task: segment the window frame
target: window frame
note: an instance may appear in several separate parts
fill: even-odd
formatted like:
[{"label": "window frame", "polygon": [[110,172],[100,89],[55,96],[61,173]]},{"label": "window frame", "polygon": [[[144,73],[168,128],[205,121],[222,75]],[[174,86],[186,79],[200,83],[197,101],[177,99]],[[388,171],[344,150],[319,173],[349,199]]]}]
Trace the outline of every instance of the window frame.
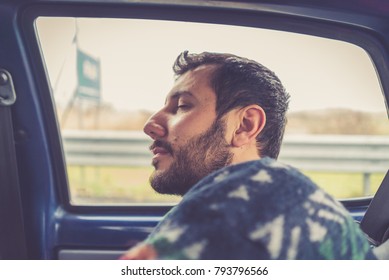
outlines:
[{"label": "window frame", "polygon": [[[53,181],[56,189],[58,202],[67,211],[77,213],[123,213],[150,214],[168,211],[174,205],[144,205],[140,204],[128,205],[72,205],[70,201],[69,186],[61,136],[49,83],[35,28],[35,19],[41,16],[59,17],[120,18],[184,21],[245,26],[291,32],[344,41],[358,46],[364,49],[371,58],[381,84],[386,102],[386,109],[389,98],[389,80],[383,77],[389,77],[389,67],[386,63],[389,59],[384,56],[388,53],[379,35],[373,29],[379,27],[381,23],[366,16],[361,19],[360,15],[346,12],[342,13],[329,10],[267,4],[243,3],[216,3],[209,4],[199,1],[193,1],[189,3],[179,3],[175,1],[169,1],[161,3],[129,1],[125,3],[118,1],[103,2],[91,1],[78,1],[71,4],[67,4],[60,1],[50,1],[53,3],[33,3],[23,8],[18,20],[23,34],[22,38],[28,47],[30,54],[30,62],[37,85],[40,100],[43,104],[42,112],[46,135],[50,150],[50,161],[53,172]],[[369,204],[371,197],[340,200],[346,207],[364,207]]]}]

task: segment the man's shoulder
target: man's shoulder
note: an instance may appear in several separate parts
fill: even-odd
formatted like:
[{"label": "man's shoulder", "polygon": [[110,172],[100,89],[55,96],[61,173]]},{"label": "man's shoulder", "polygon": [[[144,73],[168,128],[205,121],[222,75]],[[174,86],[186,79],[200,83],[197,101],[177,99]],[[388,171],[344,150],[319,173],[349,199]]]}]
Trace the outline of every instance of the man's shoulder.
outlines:
[{"label": "man's shoulder", "polygon": [[[218,211],[230,219],[234,217],[240,220],[243,227],[246,222],[248,227],[252,226],[254,220],[260,226],[279,219],[283,220],[291,226],[300,223],[309,226],[311,221],[319,221],[324,227],[342,224],[350,218],[346,209],[335,199],[298,170],[290,166],[269,158],[258,160],[230,166],[220,170],[209,176],[201,182],[184,198],[182,206],[201,207],[203,211],[207,210],[211,212]],[[290,227],[285,224],[286,228]]]},{"label": "man's shoulder", "polygon": [[292,223],[314,214],[321,209],[327,209],[332,213],[342,216],[347,216],[347,211],[334,199],[322,190],[308,178],[296,169],[290,166],[268,158],[234,165],[222,169],[209,176],[197,184],[191,191],[186,194],[178,207],[180,210],[191,209],[180,213],[189,213],[192,219],[194,215],[223,217],[232,224],[238,220],[242,229],[249,230],[255,222],[259,226],[275,220],[280,216],[284,220]]}]

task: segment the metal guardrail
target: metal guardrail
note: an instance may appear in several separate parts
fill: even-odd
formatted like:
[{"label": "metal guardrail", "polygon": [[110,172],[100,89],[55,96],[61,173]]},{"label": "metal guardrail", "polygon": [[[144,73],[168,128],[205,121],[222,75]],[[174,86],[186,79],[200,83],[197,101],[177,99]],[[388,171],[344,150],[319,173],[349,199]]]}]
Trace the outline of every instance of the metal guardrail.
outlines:
[{"label": "metal guardrail", "polygon": [[280,160],[288,163],[303,170],[318,171],[347,172],[369,173],[380,172],[386,172],[389,168],[389,137],[385,136],[352,136],[336,135],[326,136],[322,135],[318,136],[313,136],[291,136],[286,138],[281,151]]},{"label": "metal guardrail", "polygon": [[62,133],[66,160],[68,165],[105,166],[151,166],[151,161],[152,155],[148,148],[152,142],[143,132],[134,131],[128,132],[106,131],[65,131]]},{"label": "metal guardrail", "polygon": [[[389,168],[389,136],[355,136],[333,135],[305,135],[303,136],[288,136],[284,140],[279,160],[302,170],[311,171],[352,172],[364,174],[364,182],[366,193],[369,186],[369,177],[371,173],[380,172],[386,172]],[[67,164],[71,165],[90,166],[150,166],[152,155],[148,148],[151,143],[151,139],[139,131],[128,132],[106,131],[63,131],[64,146]]]}]

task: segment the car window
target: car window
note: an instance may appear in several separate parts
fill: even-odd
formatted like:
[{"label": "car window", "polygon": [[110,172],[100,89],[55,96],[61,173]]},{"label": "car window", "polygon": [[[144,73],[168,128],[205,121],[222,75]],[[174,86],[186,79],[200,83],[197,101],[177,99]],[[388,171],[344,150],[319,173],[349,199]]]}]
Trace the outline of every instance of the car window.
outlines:
[{"label": "car window", "polygon": [[167,203],[176,202],[179,198],[154,194],[147,180],[152,171],[151,154],[148,149],[151,141],[142,131],[143,126],[150,115],[162,106],[174,80],[171,68],[174,60],[181,51],[199,52],[206,51],[231,53],[253,59],[265,65],[277,74],[291,96],[286,133],[279,160],[299,168],[316,183],[339,199],[361,197],[374,194],[384,176],[388,160],[383,154],[389,143],[389,129],[384,99],[374,66],[367,53],[361,48],[346,42],[299,34],[255,28],[223,25],[155,20],[39,17],[36,22],[37,33],[47,71],[64,145],[71,203],[75,205],[87,205],[106,204],[114,205]]}]

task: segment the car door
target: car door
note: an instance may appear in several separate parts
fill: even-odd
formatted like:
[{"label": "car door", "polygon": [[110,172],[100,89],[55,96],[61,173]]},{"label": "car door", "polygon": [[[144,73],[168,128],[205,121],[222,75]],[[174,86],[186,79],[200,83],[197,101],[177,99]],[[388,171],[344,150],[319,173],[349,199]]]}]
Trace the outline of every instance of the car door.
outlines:
[{"label": "car door", "polygon": [[[249,41],[236,46],[237,51],[250,43],[259,29],[279,35],[281,31],[289,42],[274,38],[273,55],[267,55],[262,59],[274,59],[279,51],[287,55],[283,63],[297,67],[300,61],[291,59],[301,55],[301,63],[325,67],[325,61],[347,57],[349,44],[363,57],[360,64],[354,62],[354,57],[345,60],[344,64],[354,63],[353,69],[372,69],[374,89],[361,99],[363,108],[380,108],[373,112],[333,111],[317,106],[326,102],[319,96],[301,96],[301,104],[313,97],[311,110],[330,112],[335,123],[341,123],[348,116],[353,116],[352,121],[346,122],[338,134],[329,128],[325,133],[314,130],[324,123],[319,114],[306,115],[296,112],[290,119],[290,125],[312,118],[311,130],[316,132],[312,135],[287,133],[280,159],[304,170],[324,187],[334,183],[336,190],[358,184],[356,195],[351,192],[340,199],[356,220],[360,221],[388,167],[387,109],[389,96],[388,73],[388,10],[377,1],[374,6],[364,2],[358,6],[349,1],[318,1],[308,4],[304,1],[184,1],[69,1],[28,1],[0,1],[0,68],[6,69],[13,79],[17,100],[12,107],[13,127],[20,193],[20,206],[28,259],[115,259],[130,247],[144,239],[179,199],[154,195],[147,183],[148,174],[152,171],[148,151],[150,140],[141,133],[142,125],[156,105],[149,105],[155,98],[161,106],[169,86],[159,86],[159,80],[173,80],[169,66],[159,57],[168,54],[174,47],[168,41],[201,49],[208,42],[220,41],[247,32]],[[329,46],[326,50],[304,57],[304,53],[295,51],[302,45],[294,46],[295,36],[303,36],[302,42],[311,42],[312,50],[321,45]],[[359,93],[341,96],[342,92],[334,92],[330,89],[326,92],[339,100],[333,103],[355,104]],[[319,79],[335,84],[327,71]],[[370,132],[371,122],[380,124],[378,131]],[[353,72],[349,84],[358,83],[359,77]],[[329,49],[345,51],[337,56],[327,53]],[[334,64],[329,72],[335,73],[340,64]],[[355,130],[366,121],[365,128]],[[350,127],[351,136],[343,132]],[[229,40],[228,46],[240,40]],[[296,76],[309,75],[295,71]],[[332,45],[334,40],[344,45]],[[326,175],[315,174],[324,171]]]}]

